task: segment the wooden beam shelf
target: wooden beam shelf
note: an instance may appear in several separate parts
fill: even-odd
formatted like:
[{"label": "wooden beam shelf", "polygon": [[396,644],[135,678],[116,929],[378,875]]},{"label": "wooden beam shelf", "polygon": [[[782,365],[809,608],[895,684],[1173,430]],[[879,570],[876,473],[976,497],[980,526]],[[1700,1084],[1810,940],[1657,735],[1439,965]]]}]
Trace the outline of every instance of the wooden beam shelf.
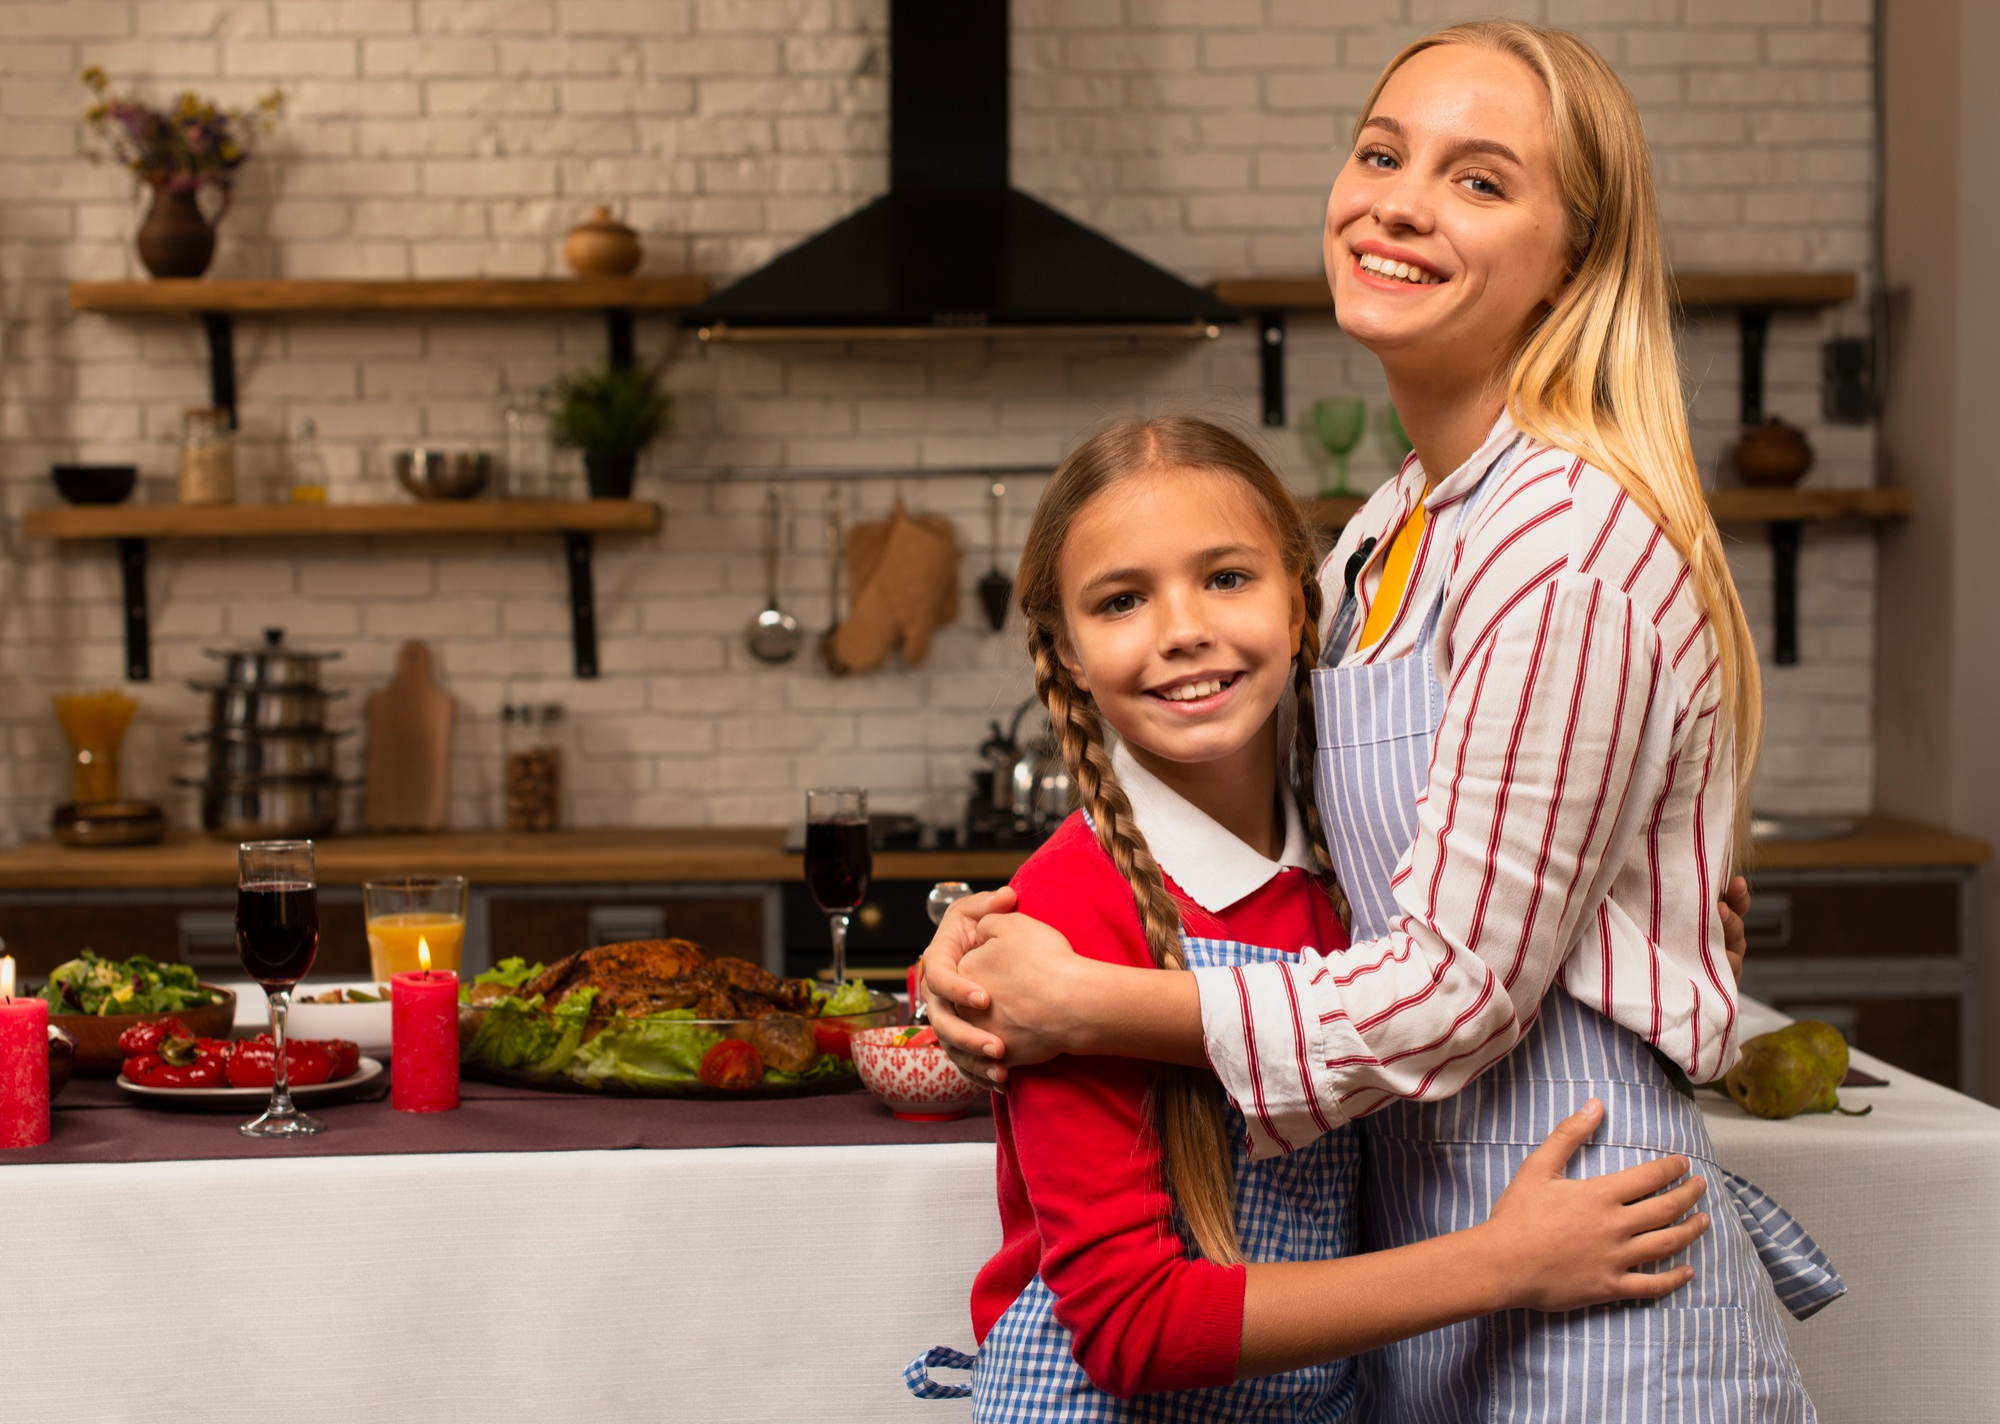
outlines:
[{"label": "wooden beam shelf", "polygon": [[657,504],[630,500],[579,501],[434,501],[385,505],[73,506],[30,509],[23,516],[24,534],[61,541],[110,540],[118,546],[122,573],[128,681],[150,679],[150,637],[146,585],[147,542],[156,539],[308,538],[553,533],[562,536],[569,581],[575,675],[584,679],[599,675],[591,540],[596,533],[650,533],[660,528],[661,512]]},{"label": "wooden beam shelf", "polygon": [[110,313],[275,313],[389,311],[565,310],[622,308],[655,310],[694,305],[707,297],[709,284],[698,276],[547,279],[356,280],[202,279],[70,283],[68,295],[72,311]]},{"label": "wooden beam shelf", "polygon": [[[1681,311],[1731,309],[1738,312],[1741,347],[1740,401],[1743,424],[1756,425],[1764,420],[1764,351],[1773,309],[1813,309],[1853,300],[1859,287],[1854,274],[1845,272],[1681,273],[1671,277],[1676,302]],[[1254,314],[1258,325],[1262,376],[1263,423],[1271,427],[1285,424],[1283,373],[1286,313],[1297,311],[1332,311],[1335,302],[1324,275],[1228,279],[1213,281],[1209,290],[1220,299]]]},{"label": "wooden beam shelf", "polygon": [[236,425],[237,390],[233,335],[236,316],[317,313],[458,311],[544,311],[601,310],[606,322],[611,364],[629,366],[634,362],[634,312],[690,306],[706,298],[708,283],[699,277],[619,277],[562,279],[487,279],[343,281],[164,279],[141,282],[72,282],[67,293],[72,311],[120,315],[143,314],[191,314],[201,321],[209,346],[211,405],[228,412],[230,426]]},{"label": "wooden beam shelf", "polygon": [[193,506],[57,506],[27,510],[22,519],[25,534],[57,540],[295,538],[394,535],[552,533],[649,533],[660,528],[660,507],[650,502],[606,499],[573,501],[509,500],[427,501],[404,504],[324,504]]}]

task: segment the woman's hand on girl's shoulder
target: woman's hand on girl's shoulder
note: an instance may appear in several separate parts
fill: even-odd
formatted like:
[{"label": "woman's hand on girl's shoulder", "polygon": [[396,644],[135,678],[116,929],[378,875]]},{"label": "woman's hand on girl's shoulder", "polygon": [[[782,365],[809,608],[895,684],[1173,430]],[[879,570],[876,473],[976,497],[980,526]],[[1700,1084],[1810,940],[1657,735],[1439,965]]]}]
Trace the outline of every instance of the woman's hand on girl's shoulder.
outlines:
[{"label": "woman's hand on girl's shoulder", "polygon": [[1596,1099],[1563,1121],[1525,1161],[1479,1230],[1488,1236],[1508,1307],[1560,1312],[1608,1302],[1661,1298],[1693,1279],[1693,1267],[1682,1265],[1655,1271],[1643,1269],[1685,1250],[1710,1228],[1707,1213],[1688,1214],[1706,1189],[1703,1177],[1684,1178],[1690,1163],[1683,1157],[1665,1157],[1598,1178],[1568,1179],[1564,1167],[1600,1125],[1605,1109]]}]

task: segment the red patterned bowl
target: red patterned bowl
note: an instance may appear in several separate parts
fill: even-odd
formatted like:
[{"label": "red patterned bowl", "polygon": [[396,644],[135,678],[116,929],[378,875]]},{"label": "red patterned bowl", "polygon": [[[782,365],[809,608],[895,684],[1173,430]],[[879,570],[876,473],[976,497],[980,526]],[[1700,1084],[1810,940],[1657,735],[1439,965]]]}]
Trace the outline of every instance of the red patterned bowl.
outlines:
[{"label": "red patterned bowl", "polygon": [[935,1044],[907,1045],[894,1042],[901,1029],[886,1027],[855,1032],[852,1042],[854,1063],[865,1087],[899,1119],[914,1121],[942,1121],[957,1118],[982,1097],[986,1091],[968,1080],[952,1065],[943,1048]]}]

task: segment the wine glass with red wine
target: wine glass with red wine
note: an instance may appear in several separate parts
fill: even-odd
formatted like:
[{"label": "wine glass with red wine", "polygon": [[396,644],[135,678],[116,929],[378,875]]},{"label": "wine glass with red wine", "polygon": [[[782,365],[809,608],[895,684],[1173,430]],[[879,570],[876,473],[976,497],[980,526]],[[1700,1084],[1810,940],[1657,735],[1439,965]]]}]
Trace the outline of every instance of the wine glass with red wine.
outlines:
[{"label": "wine glass with red wine", "polygon": [[274,1052],[272,1096],[264,1113],[238,1129],[247,1136],[265,1138],[287,1138],[319,1133],[326,1124],[295,1109],[289,1094],[285,1028],[291,990],[310,971],[319,942],[313,843],[309,840],[244,842],[239,847],[239,887],[236,918],[237,946],[245,970],[265,989],[269,1003]]},{"label": "wine glass with red wine", "polygon": [[873,868],[865,790],[849,787],[808,789],[805,870],[808,886],[818,906],[830,917],[833,951],[833,983],[836,988],[846,980],[846,937],[853,913],[865,901]]}]

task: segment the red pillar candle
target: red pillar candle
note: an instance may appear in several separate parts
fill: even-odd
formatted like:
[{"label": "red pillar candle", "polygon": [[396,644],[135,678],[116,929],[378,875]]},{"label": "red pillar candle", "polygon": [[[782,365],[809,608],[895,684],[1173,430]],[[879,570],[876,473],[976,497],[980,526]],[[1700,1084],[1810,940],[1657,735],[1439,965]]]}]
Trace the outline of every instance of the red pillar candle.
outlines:
[{"label": "red pillar candle", "polygon": [[426,970],[395,975],[391,982],[392,1020],[392,1106],[398,1111],[431,1112],[456,1109],[459,1102],[458,976],[453,972]]},{"label": "red pillar candle", "polygon": [[0,1150],[45,1144],[50,1137],[48,1003],[38,998],[14,998],[14,961],[9,957],[0,960]]}]

